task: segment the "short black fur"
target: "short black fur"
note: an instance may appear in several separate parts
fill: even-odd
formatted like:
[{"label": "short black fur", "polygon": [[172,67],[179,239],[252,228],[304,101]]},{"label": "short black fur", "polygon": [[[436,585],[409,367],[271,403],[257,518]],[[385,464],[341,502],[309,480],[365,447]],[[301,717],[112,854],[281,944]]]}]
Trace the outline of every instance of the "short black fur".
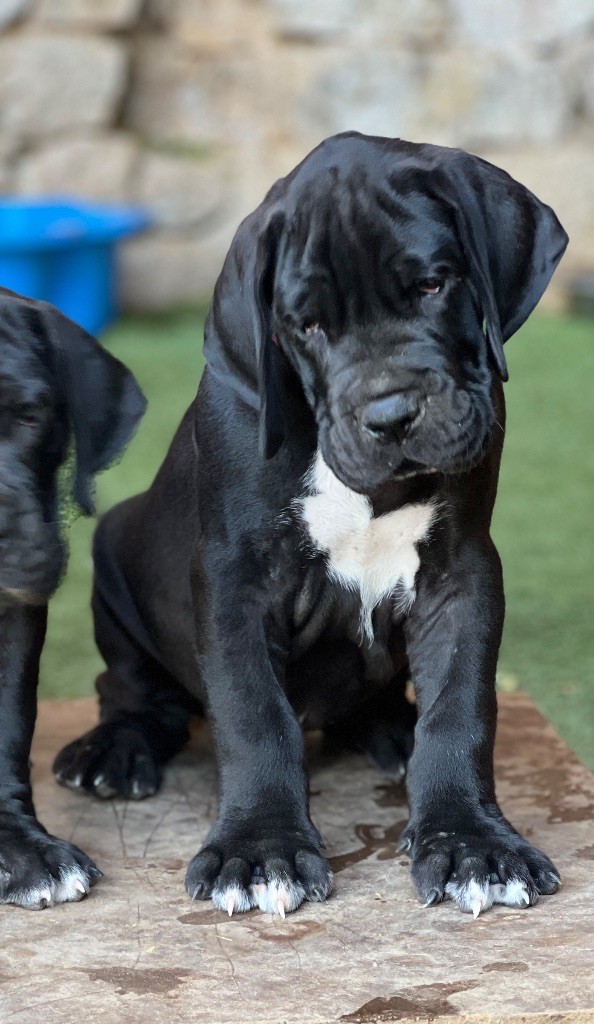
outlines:
[{"label": "short black fur", "polygon": [[92,478],[124,449],[144,409],[146,403],[131,373],[82,329],[55,308],[0,288],[0,847],[0,903],[13,903],[32,909],[81,898],[101,873],[89,858],[71,844],[49,835],[36,818],[30,784],[29,756],[35,720],[39,661],[45,635],[48,601],[58,585],[65,565],[66,549],[61,533],[57,474],[68,455],[71,440],[75,447],[74,497],[86,514],[92,513]]},{"label": "short black fur", "polygon": [[[151,489],[117,507],[102,520],[95,538],[95,610],[97,639],[108,669],[99,679],[101,725],[58,755],[57,779],[101,795],[147,796],[157,789],[165,763],[186,741],[190,714],[207,710],[213,727],[220,778],[219,818],[187,872],[186,887],[193,898],[212,897],[220,908],[291,910],[304,898],[323,899],[332,887],[319,834],[310,820],[300,721],[369,752],[384,769],[399,777],[413,746],[407,770],[411,817],[404,840],[422,901],[443,899],[448,885],[520,880],[529,901],[556,888],[559,877],[548,858],[528,845],[502,816],[494,790],[495,670],[504,614],[501,564],[489,532],[503,441],[503,344],[535,307],[568,241],[553,212],[503,171],[460,151],[348,133],[325,141],[270,191],[261,206],[240,225],[216,287],[206,329],[207,371]],[[296,504],[306,493],[304,478],[317,450],[342,484],[369,497],[376,517],[412,503],[432,503],[439,511],[432,533],[420,545],[415,599],[407,615],[387,599],[373,612],[374,642],[360,638],[358,597],[329,577],[325,553],[310,549]],[[402,694],[409,673],[417,694],[416,713]]]}]

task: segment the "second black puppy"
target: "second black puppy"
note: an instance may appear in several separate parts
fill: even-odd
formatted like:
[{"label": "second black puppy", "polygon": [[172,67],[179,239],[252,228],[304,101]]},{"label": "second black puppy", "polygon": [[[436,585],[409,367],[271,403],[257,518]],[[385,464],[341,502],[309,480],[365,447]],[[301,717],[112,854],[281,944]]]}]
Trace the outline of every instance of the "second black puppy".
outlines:
[{"label": "second black puppy", "polygon": [[48,834],[35,816],[30,785],[29,757],[36,715],[39,662],[45,635],[48,601],[60,581],[66,554],[60,531],[56,474],[74,440],[76,451],[74,498],[85,513],[92,513],[91,478],[124,450],[146,405],[131,373],[83,330],[47,303],[35,302],[0,287],[0,902],[35,909],[82,898],[101,873],[89,858],[75,846]]},{"label": "second black puppy", "polygon": [[120,793],[140,798],[156,790],[164,763],[184,744],[191,711],[209,708],[220,774],[219,818],[187,871],[187,892],[231,913],[255,907],[285,915],[304,899],[324,899],[332,885],[319,834],[310,821],[300,722],[348,737],[394,775],[400,774],[412,745],[415,713],[402,688],[409,672],[416,688],[418,716],[408,771],[410,819],[404,840],[421,900],[431,904],[448,896],[475,915],[495,902],[522,907],[555,890],[560,879],[551,861],[522,838],[501,814],[494,789],[495,673],[504,609],[500,561],[489,534],[503,440],[505,359],[503,345],[536,306],[568,242],[553,212],[501,170],[463,152],[350,133],[326,141],[271,190],[260,207],[240,226],[219,279],[206,328],[207,370],[151,490],[119,506],[104,519],[96,535],[94,607],[97,639],[108,669],[99,680],[102,724],[59,754],[55,768],[59,781],[104,796]]}]

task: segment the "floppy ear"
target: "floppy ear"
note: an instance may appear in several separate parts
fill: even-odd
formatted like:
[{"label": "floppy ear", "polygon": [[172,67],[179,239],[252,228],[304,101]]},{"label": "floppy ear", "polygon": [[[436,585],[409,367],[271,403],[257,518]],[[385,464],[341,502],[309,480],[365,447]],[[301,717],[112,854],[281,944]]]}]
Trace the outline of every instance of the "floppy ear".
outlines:
[{"label": "floppy ear", "polygon": [[267,460],[275,455],[285,440],[285,418],[283,406],[283,381],[286,374],[288,361],[273,340],[271,327],[272,305],[277,252],[284,218],[278,207],[270,208],[270,192],[262,206],[244,220],[237,231],[216,284],[212,304],[206,321],[204,350],[208,372],[234,391],[247,404],[259,412],[260,446],[263,455]]},{"label": "floppy ear", "polygon": [[282,382],[286,372],[285,359],[272,333],[271,320],[276,260],[283,219],[281,214],[276,214],[270,221],[258,240],[253,284],[254,292],[254,331],[258,362],[258,378],[260,398],[260,448],[265,459],[270,459],[278,452],[286,437],[285,422],[283,413]]},{"label": "floppy ear", "polygon": [[113,462],[129,442],[146,407],[146,401],[132,373],[117,359],[108,352],[83,329],[50,304],[41,302],[36,305],[41,314],[43,327],[51,346],[52,362],[68,413],[76,450],[76,466],[73,496],[85,514],[93,515],[92,477]]},{"label": "floppy ear", "polygon": [[540,201],[527,189],[502,170],[477,157],[457,152],[447,173],[448,183],[444,198],[454,210],[458,235],[469,265],[472,286],[482,313],[484,330],[493,360],[503,380],[509,379],[502,344],[514,334],[529,316],[544,292],[567,246],[568,237],[551,208]]}]

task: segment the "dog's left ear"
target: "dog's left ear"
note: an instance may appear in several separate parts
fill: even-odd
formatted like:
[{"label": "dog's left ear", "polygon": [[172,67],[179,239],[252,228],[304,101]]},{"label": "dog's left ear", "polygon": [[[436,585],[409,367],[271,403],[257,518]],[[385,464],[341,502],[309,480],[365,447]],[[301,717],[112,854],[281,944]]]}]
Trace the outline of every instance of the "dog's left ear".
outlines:
[{"label": "dog's left ear", "polygon": [[477,157],[459,151],[453,153],[452,163],[447,172],[448,183],[445,198],[454,209],[457,231],[468,262],[472,281],[483,316],[483,327],[494,362],[503,381],[508,379],[503,343],[516,332],[532,312],[545,290],[567,246],[568,237],[552,209],[541,201],[504,171]]},{"label": "dog's left ear", "polygon": [[146,400],[131,372],[83,329],[50,304],[41,302],[36,304],[50,345],[53,366],[68,414],[76,448],[76,466],[74,488],[74,498],[85,514],[93,515],[92,479],[96,473],[110,465],[124,450],[146,408]]}]

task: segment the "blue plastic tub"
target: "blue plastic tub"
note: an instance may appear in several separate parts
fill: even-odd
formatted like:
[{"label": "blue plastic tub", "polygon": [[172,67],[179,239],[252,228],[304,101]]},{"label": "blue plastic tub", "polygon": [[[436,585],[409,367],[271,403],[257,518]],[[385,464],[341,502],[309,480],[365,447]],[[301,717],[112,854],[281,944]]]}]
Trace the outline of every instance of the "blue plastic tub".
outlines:
[{"label": "blue plastic tub", "polygon": [[139,208],[75,200],[42,198],[30,200],[0,198],[0,285],[33,298],[46,300],[54,304],[68,316],[94,334],[100,333],[118,314],[116,260],[116,243],[122,239],[147,228],[150,222],[147,212]]}]

